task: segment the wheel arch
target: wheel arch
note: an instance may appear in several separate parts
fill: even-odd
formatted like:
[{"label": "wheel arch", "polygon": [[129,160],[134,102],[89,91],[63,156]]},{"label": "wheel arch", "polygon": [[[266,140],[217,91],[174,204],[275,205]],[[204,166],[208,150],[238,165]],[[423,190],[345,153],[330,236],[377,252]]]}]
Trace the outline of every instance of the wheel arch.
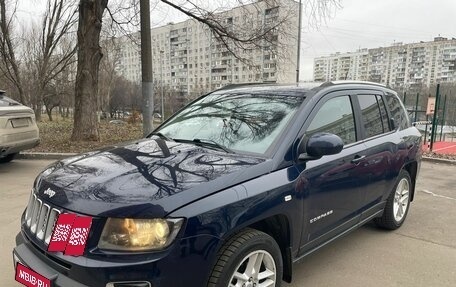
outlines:
[{"label": "wheel arch", "polygon": [[277,243],[279,245],[282,256],[283,264],[283,280],[290,283],[292,279],[292,263],[291,240],[290,223],[287,216],[282,214],[278,214],[258,221],[254,223],[249,225],[248,228],[256,229],[265,233],[272,237]]},{"label": "wheel arch", "polygon": [[415,161],[411,162],[410,162],[405,165],[404,164],[403,170],[406,170],[409,174],[412,181],[412,189],[410,201],[413,201],[415,193],[416,181],[418,170],[418,163]]}]

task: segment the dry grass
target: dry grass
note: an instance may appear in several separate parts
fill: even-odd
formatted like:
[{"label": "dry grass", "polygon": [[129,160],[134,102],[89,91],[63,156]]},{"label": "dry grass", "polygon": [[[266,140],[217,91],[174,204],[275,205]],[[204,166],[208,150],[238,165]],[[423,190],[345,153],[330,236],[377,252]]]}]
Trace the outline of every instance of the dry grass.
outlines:
[{"label": "dry grass", "polygon": [[424,151],[423,156],[434,158],[446,159],[451,160],[456,160],[456,154],[439,154],[432,152],[425,152]]},{"label": "dry grass", "polygon": [[40,145],[29,151],[32,152],[48,152],[71,153],[78,153],[92,150],[111,145],[131,140],[142,138],[142,126],[140,123],[134,124],[110,124],[106,121],[101,121],[99,129],[100,135],[100,142],[74,142],[70,140],[73,126],[72,119],[65,119],[59,118],[51,122],[46,120],[42,122],[38,123],[41,141]]}]

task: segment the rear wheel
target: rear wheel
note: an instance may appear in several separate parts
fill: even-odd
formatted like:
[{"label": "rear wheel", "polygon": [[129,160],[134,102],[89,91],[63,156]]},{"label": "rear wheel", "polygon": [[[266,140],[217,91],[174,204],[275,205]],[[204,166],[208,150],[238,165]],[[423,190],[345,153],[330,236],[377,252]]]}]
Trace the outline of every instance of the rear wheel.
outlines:
[{"label": "rear wheel", "polygon": [[397,181],[395,187],[388,198],[382,217],[375,219],[375,223],[379,226],[383,228],[393,230],[399,228],[404,222],[408,212],[410,205],[410,199],[411,191],[412,184],[410,176],[408,172],[403,169],[400,173]]},{"label": "rear wheel", "polygon": [[279,247],[274,239],[267,234],[257,230],[251,229],[246,229],[233,237],[221,248],[218,258],[208,282],[208,287],[279,287],[281,284],[283,269],[282,257]]},{"label": "rear wheel", "polygon": [[13,160],[14,158],[17,154],[18,153],[12,153],[14,154],[9,154],[5,156],[0,158],[0,163],[7,163]]}]

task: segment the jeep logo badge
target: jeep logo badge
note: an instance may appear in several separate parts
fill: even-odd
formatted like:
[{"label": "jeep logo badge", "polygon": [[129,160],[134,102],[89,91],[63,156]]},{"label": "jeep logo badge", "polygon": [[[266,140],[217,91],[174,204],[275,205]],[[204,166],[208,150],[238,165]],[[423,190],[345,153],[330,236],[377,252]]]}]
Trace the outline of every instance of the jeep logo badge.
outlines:
[{"label": "jeep logo badge", "polygon": [[56,192],[49,188],[47,189],[42,193],[48,195],[50,199],[51,198],[56,194]]}]

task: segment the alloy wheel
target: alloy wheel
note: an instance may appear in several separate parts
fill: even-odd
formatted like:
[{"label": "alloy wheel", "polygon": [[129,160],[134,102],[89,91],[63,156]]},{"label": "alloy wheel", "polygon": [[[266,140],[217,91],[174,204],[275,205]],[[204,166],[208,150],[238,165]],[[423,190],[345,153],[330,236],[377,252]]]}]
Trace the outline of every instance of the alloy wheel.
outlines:
[{"label": "alloy wheel", "polygon": [[393,209],[394,215],[394,219],[397,221],[395,222],[399,222],[403,219],[408,207],[409,202],[410,186],[409,182],[406,178],[402,178],[400,182],[398,184],[395,192],[394,199]]},{"label": "alloy wheel", "polygon": [[264,250],[257,250],[252,252],[245,257],[237,267],[229,282],[229,287],[274,287],[276,283],[276,266],[273,258],[271,254]]}]

